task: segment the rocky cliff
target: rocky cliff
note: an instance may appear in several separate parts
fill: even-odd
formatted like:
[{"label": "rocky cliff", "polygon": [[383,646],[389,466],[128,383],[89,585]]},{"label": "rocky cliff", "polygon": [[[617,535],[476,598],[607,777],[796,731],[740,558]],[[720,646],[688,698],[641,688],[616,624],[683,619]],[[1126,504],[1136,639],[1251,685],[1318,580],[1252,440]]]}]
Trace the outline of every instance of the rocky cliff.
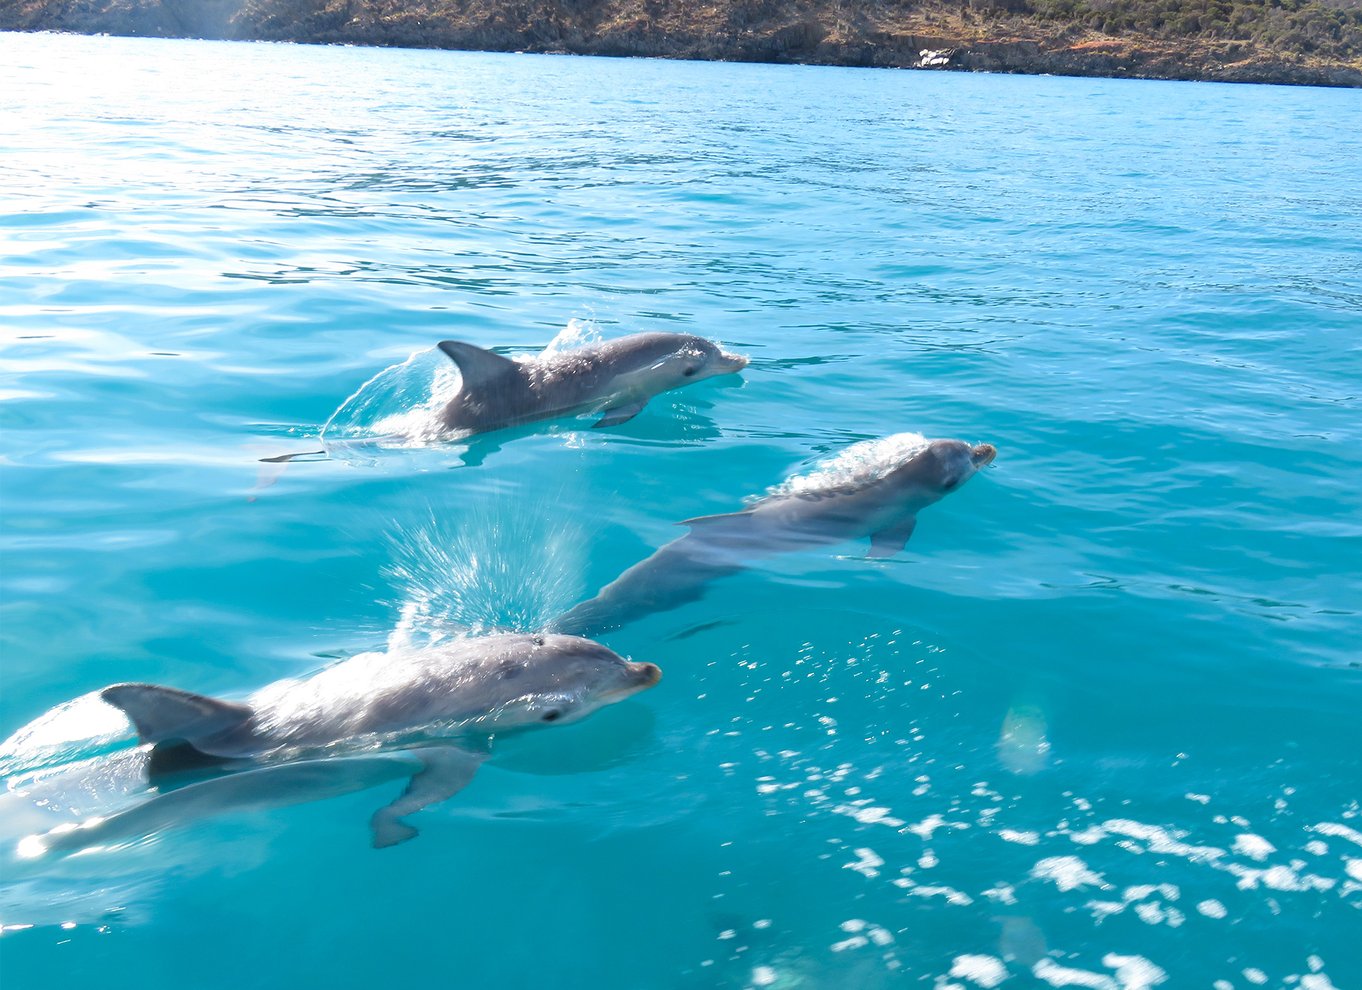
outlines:
[{"label": "rocky cliff", "polygon": [[587,54],[1151,78],[1362,86],[1362,0],[965,0],[577,0],[0,0],[0,29],[68,31],[84,33]]}]

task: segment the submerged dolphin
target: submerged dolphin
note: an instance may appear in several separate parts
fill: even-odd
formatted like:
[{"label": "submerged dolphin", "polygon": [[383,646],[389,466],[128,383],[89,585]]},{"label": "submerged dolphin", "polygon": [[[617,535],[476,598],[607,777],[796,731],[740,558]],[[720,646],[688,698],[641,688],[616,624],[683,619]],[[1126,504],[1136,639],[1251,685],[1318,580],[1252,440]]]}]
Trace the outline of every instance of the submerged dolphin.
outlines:
[{"label": "submerged dolphin", "polygon": [[871,557],[888,557],[902,549],[914,530],[917,513],[958,488],[997,455],[991,444],[970,445],[958,440],[926,440],[910,433],[855,446],[819,471],[790,481],[740,512],[684,520],[691,531],[630,568],[594,596],[555,619],[549,626],[557,631],[585,635],[611,630],[652,612],[667,610],[697,599],[708,582],[743,570],[751,559],[869,536]]},{"label": "submerged dolphin", "polygon": [[709,340],[689,334],[648,332],[518,362],[467,343],[446,340],[438,346],[458,366],[462,379],[460,390],[439,414],[445,428],[467,436],[552,417],[594,410],[603,413],[595,427],[615,426],[633,418],[653,396],[707,378],[736,372],[747,366],[748,358],[726,353]]},{"label": "submerged dolphin", "polygon": [[266,686],[242,702],[229,702],[150,684],[119,684],[103,689],[101,698],[129,716],[144,747],[105,758],[99,774],[133,771],[161,793],[128,810],[75,827],[67,826],[27,840],[29,854],[68,849],[144,834],[181,820],[236,808],[288,803],[345,793],[401,776],[411,777],[403,794],[371,816],[373,846],[388,847],[414,837],[418,831],[400,818],[457,794],[489,755],[492,735],[549,723],[565,724],[656,684],[662,675],[657,665],[627,661],[603,646],[577,636],[549,635],[500,635],[466,639],[406,653],[359,655],[304,680],[285,680]]}]

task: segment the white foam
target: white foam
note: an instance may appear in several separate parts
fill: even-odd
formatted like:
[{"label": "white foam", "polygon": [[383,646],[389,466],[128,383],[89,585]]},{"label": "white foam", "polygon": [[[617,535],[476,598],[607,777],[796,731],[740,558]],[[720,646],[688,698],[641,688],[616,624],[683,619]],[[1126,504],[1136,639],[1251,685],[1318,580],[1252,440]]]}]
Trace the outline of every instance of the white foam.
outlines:
[{"label": "white foam", "polygon": [[869,944],[868,939],[863,936],[857,935],[841,941],[834,943],[830,946],[831,951],[835,952],[839,952],[863,947]]},{"label": "white foam", "polygon": [[1007,905],[1013,905],[1017,903],[1017,899],[1015,895],[1015,888],[1008,884],[1000,882],[993,887],[983,892],[983,896],[991,900]]},{"label": "white foam", "polygon": [[1264,861],[1270,854],[1276,851],[1276,847],[1260,836],[1250,833],[1237,835],[1232,846],[1234,852],[1260,862]]},{"label": "white foam", "polygon": [[1068,833],[1069,839],[1076,844],[1085,845],[1093,845],[1100,841],[1107,836],[1106,832],[1100,825],[1093,825],[1081,831]]},{"label": "white foam", "polygon": [[943,885],[934,885],[912,886],[910,881],[905,878],[899,878],[893,882],[897,885],[906,887],[912,895],[928,898],[935,897],[942,897],[950,904],[958,906],[970,906],[974,900],[966,894],[951,887]]},{"label": "white foam", "polygon": [[1202,914],[1207,917],[1215,919],[1224,919],[1227,915],[1227,910],[1223,904],[1217,900],[1213,899],[1207,899],[1197,903],[1197,910]]},{"label": "white foam", "polygon": [[1310,890],[1327,891],[1333,888],[1337,882],[1333,879],[1307,873],[1301,873],[1289,866],[1278,865],[1262,869],[1256,869],[1233,863],[1225,865],[1226,871],[1237,877],[1237,886],[1242,890],[1257,889],[1260,885],[1275,890],[1287,892],[1298,892]]},{"label": "white foam", "polygon": [[851,869],[869,878],[879,876],[879,867],[883,866],[884,862],[871,848],[859,848],[854,850],[858,858],[857,861],[845,864],[844,868]]},{"label": "white foam", "polygon": [[905,831],[911,832],[925,841],[931,840],[935,832],[940,828],[957,829],[964,829],[969,827],[963,823],[949,823],[940,815],[935,813],[926,817],[923,821],[906,827]]},{"label": "white foam", "polygon": [[1103,965],[1114,969],[1116,978],[1124,990],[1144,990],[1165,982],[1167,978],[1166,972],[1148,960],[1138,955],[1126,956],[1110,953],[1103,957]]},{"label": "white foam", "polygon": [[1186,833],[1170,831],[1161,827],[1124,819],[1114,819],[1103,822],[1102,827],[1107,833],[1125,836],[1145,842],[1149,851],[1179,856],[1195,862],[1207,862],[1224,857],[1224,850],[1214,847],[1192,845],[1182,841]]},{"label": "white foam", "polygon": [[1102,990],[1123,990],[1110,977],[1089,971],[1061,966],[1050,959],[1046,958],[1037,962],[1032,969],[1033,975],[1054,987],[1082,986]]},{"label": "white foam", "polygon": [[965,954],[955,957],[949,975],[958,978],[968,980],[979,986],[990,990],[1005,981],[1009,975],[1006,967],[1001,960],[992,956]]},{"label": "white foam", "polygon": [[1316,824],[1313,830],[1318,833],[1327,836],[1343,838],[1362,847],[1362,833],[1352,828],[1338,823],[1325,822]]},{"label": "white foam", "polygon": [[1109,889],[1108,885],[1100,874],[1092,871],[1078,856],[1059,856],[1042,859],[1033,866],[1031,872],[1032,877],[1053,882],[1060,891],[1069,891],[1085,886],[1092,886]]},{"label": "white foam", "polygon": [[751,976],[751,982],[753,986],[760,987],[771,986],[777,982],[777,974],[776,970],[768,966],[758,966],[753,968]]},{"label": "white foam", "polygon": [[1170,927],[1179,927],[1185,919],[1184,915],[1175,908],[1152,902],[1143,902],[1135,906],[1135,912],[1140,919],[1147,924],[1154,925],[1166,923]]},{"label": "white foam", "polygon": [[852,804],[842,804],[834,807],[832,811],[852,818],[862,824],[881,824],[895,828],[905,825],[902,820],[894,817],[889,813],[893,810],[887,807],[871,806],[859,806]]}]

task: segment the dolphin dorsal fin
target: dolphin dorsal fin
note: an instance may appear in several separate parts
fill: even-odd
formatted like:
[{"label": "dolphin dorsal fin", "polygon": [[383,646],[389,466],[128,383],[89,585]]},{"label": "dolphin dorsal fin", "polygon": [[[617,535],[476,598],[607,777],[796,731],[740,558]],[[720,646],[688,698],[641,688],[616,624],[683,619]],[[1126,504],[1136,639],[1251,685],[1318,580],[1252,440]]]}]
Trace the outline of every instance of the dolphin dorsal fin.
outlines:
[{"label": "dolphin dorsal fin", "polygon": [[438,347],[458,366],[465,388],[476,388],[512,372],[516,369],[516,362],[490,351],[465,342],[447,340],[439,343]]},{"label": "dolphin dorsal fin", "polygon": [[114,685],[103,690],[100,695],[106,702],[121,710],[132,720],[142,742],[157,743],[168,740],[183,740],[189,742],[213,736],[242,724],[254,714],[252,708],[247,705],[223,701],[164,686],[131,683]]}]

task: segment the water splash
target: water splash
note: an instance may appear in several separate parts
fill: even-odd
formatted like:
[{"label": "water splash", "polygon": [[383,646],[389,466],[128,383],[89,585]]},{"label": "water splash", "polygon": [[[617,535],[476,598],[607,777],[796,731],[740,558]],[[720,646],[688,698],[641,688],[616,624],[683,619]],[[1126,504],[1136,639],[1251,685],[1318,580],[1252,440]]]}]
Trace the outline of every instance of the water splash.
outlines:
[{"label": "water splash", "polygon": [[427,443],[442,437],[445,431],[438,414],[457,392],[462,382],[457,367],[436,348],[427,348],[414,353],[402,362],[384,369],[367,381],[340,405],[323,426],[319,437],[325,443],[359,440],[379,440],[403,443]]},{"label": "water splash", "polygon": [[601,343],[604,336],[594,318],[571,318],[566,325],[543,350],[543,356],[551,357],[577,350],[589,345]]},{"label": "water splash", "polygon": [[0,744],[0,778],[8,779],[107,751],[131,739],[133,735],[131,724],[123,713],[103,701],[99,692],[90,692],[55,707],[21,728]]},{"label": "water splash", "polygon": [[429,509],[421,522],[386,535],[393,559],[383,572],[396,589],[397,626],[389,638],[390,651],[433,644],[453,635],[505,631],[536,632],[582,596],[581,578],[588,542],[586,533],[574,522],[562,517],[552,499],[517,503],[492,498],[464,506],[455,520]]}]

